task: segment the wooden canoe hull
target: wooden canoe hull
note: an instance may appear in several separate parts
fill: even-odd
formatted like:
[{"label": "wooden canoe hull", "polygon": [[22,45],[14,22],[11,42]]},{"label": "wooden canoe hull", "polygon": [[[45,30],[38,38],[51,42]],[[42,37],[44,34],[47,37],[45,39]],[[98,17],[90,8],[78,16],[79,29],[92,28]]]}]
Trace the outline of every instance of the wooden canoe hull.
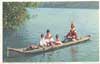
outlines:
[{"label": "wooden canoe hull", "polygon": [[86,36],[85,36],[76,41],[74,41],[66,42],[61,45],[56,45],[53,47],[51,46],[37,49],[32,50],[24,51],[25,48],[7,48],[9,52],[12,51],[18,53],[29,54],[32,53],[30,54],[35,54],[39,53],[46,52],[53,50],[59,49],[65,47],[73,45],[80,43],[84,43],[82,42],[86,43],[83,41],[86,41],[90,39],[90,36],[88,35]]}]

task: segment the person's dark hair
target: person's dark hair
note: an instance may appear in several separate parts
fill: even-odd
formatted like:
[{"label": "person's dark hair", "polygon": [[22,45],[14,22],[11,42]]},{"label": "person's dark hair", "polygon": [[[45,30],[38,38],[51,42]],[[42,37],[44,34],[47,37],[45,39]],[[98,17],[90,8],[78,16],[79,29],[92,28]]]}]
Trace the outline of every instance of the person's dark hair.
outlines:
[{"label": "person's dark hair", "polygon": [[57,33],[56,36],[57,39],[59,37]]},{"label": "person's dark hair", "polygon": [[47,33],[50,32],[49,28],[48,30],[47,28]]},{"label": "person's dark hair", "polygon": [[41,37],[44,37],[44,34],[41,34]]}]

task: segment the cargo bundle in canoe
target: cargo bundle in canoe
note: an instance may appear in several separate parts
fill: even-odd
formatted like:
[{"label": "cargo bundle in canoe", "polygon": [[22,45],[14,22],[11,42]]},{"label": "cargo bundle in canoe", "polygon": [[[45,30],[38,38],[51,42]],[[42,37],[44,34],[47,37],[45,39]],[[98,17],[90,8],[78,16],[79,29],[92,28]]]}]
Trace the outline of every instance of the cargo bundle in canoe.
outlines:
[{"label": "cargo bundle in canoe", "polygon": [[69,46],[74,45],[80,43],[86,43],[83,41],[86,41],[90,39],[90,35],[86,35],[88,36],[85,36],[81,38],[76,41],[65,42],[64,41],[62,45],[55,45],[53,48],[52,46],[41,48],[31,50],[27,50],[25,51],[26,48],[8,48],[9,53],[11,51],[19,53],[29,54],[30,53],[35,54],[43,52],[45,52],[58,49]]}]

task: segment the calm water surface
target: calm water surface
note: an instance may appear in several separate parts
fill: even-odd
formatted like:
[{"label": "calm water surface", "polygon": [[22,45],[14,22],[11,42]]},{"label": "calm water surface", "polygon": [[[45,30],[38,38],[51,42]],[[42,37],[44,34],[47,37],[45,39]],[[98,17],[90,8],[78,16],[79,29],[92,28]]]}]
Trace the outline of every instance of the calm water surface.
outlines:
[{"label": "calm water surface", "polygon": [[[99,21],[98,10],[94,9],[77,9],[57,8],[39,8],[35,9],[27,8],[27,12],[30,16],[30,19],[26,21],[23,25],[21,25],[19,30],[15,31],[5,31],[4,29],[3,40],[3,58],[4,62],[41,62],[47,62],[62,61],[66,62],[79,61],[98,61],[99,59],[99,40],[99,33],[98,29],[99,25],[98,26]],[[71,20],[72,22],[73,20],[75,24],[78,32],[78,35],[79,37],[90,34],[92,36],[91,40],[86,42],[86,43],[76,45],[68,47],[54,51],[48,52],[49,53],[45,53],[38,55],[32,55],[24,56],[26,55],[21,56],[17,56],[11,57],[7,56],[7,52],[6,48],[8,47],[12,47],[17,48],[26,47],[32,44],[39,44],[40,34],[43,33],[45,34],[46,33],[46,29],[50,29],[50,30],[52,34],[54,39],[56,34],[59,34],[61,40],[65,39],[64,38],[64,35],[69,31],[70,27]]]}]

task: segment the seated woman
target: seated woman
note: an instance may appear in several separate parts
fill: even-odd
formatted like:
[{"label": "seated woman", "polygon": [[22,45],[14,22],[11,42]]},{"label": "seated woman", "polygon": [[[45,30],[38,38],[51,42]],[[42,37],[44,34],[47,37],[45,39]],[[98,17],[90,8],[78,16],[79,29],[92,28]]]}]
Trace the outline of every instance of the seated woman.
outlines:
[{"label": "seated woman", "polygon": [[56,38],[55,45],[62,45],[62,42],[60,40],[58,35],[56,35]]},{"label": "seated woman", "polygon": [[54,45],[53,41],[54,43],[54,39],[53,39],[51,34],[49,30],[47,30],[47,34],[45,36],[45,40],[47,44],[47,46],[53,46]]},{"label": "seated woman", "polygon": [[64,41],[67,39],[75,41],[78,39],[76,29],[73,23],[72,22],[70,32],[65,36],[65,40]]}]

